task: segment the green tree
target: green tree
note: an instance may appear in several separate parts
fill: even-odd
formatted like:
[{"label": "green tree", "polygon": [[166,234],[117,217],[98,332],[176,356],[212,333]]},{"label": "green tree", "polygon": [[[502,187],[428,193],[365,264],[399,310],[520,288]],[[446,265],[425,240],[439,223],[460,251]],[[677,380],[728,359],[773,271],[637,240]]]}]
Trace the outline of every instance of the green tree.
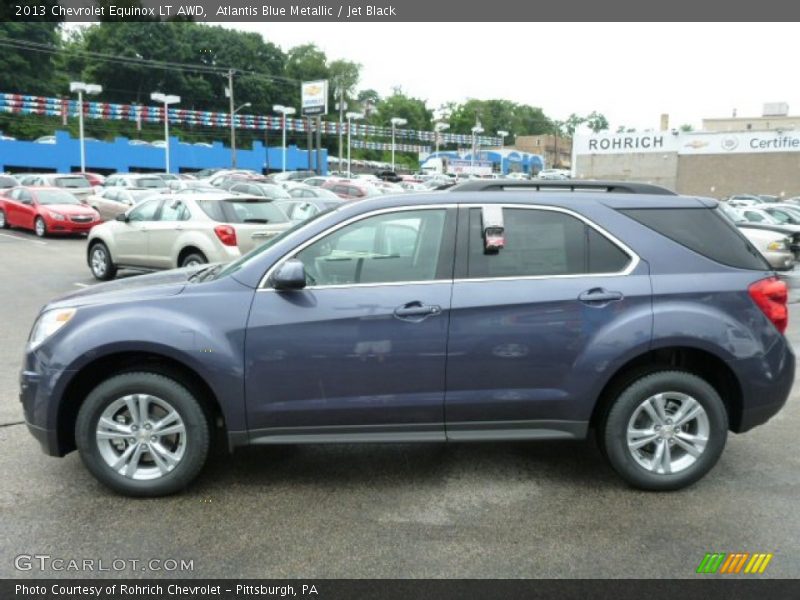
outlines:
[{"label": "green tree", "polygon": [[610,127],[607,118],[603,114],[593,111],[585,118],[585,122],[590,129],[595,133],[598,133],[599,131],[606,130]]},{"label": "green tree", "polygon": [[329,62],[328,69],[330,82],[329,89],[331,98],[330,107],[333,108],[335,102],[342,98],[346,101],[352,98],[357,84],[360,78],[360,73],[361,65],[357,63],[340,59]]},{"label": "green tree", "polygon": [[690,124],[682,124],[678,129],[682,132],[690,132],[694,131],[694,127]]},{"label": "green tree", "polygon": [[[4,47],[0,49],[0,91],[42,95],[52,95],[60,92],[56,89],[55,72],[55,63],[52,55],[38,51],[15,48]],[[13,41],[16,40],[51,45],[55,45],[59,42],[58,23],[46,22],[1,22],[0,27],[0,37]]]}]

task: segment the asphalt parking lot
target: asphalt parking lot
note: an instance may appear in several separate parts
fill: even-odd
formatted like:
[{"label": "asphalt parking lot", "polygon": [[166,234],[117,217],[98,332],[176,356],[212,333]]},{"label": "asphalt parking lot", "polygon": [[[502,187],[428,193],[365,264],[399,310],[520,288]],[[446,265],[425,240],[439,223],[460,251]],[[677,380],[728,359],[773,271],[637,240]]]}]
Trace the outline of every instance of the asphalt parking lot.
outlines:
[{"label": "asphalt parking lot", "polygon": [[[162,499],[136,500],[113,495],[87,474],[75,452],[64,459],[47,458],[23,425],[17,380],[25,340],[40,305],[60,294],[94,283],[84,261],[85,239],[38,239],[24,232],[0,231],[0,549],[0,577],[85,576],[93,573],[16,571],[13,558],[21,554],[44,554],[67,559],[160,559],[193,560],[194,570],[179,575],[193,577],[425,577],[534,578],[557,577],[692,577],[705,552],[771,552],[776,554],[763,577],[794,577],[800,573],[800,447],[800,393],[796,390],[785,409],[772,422],[747,434],[730,437],[720,463],[704,480],[684,491],[659,494],[630,490],[610,470],[592,443],[529,443],[267,447],[214,456],[197,482],[184,494]],[[794,305],[788,336],[800,347],[800,310]],[[127,570],[119,574],[131,577],[169,576],[173,573]]]}]

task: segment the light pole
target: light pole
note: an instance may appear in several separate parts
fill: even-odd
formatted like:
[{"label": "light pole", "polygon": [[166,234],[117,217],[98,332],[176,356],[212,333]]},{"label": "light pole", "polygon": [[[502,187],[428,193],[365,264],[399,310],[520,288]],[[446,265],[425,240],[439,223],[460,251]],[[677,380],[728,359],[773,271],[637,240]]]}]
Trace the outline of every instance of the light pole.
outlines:
[{"label": "light pole", "polygon": [[392,171],[395,171],[395,134],[397,126],[403,126],[407,124],[407,120],[403,118],[395,117],[390,120],[392,127],[392,161],[391,159],[392,167]]},{"label": "light pole", "polygon": [[81,173],[85,173],[85,150],[84,121],[83,114],[84,110],[83,103],[83,93],[90,94],[97,94],[102,92],[102,86],[95,84],[88,84],[81,82],[70,82],[70,92],[78,92],[79,116],[79,134],[80,156],[80,169]]},{"label": "light pole", "polygon": [[154,101],[164,103],[164,118],[165,152],[165,172],[169,174],[170,170],[169,136],[169,122],[168,115],[169,105],[179,103],[181,99],[180,96],[174,95],[169,95],[158,92],[151,93],[151,99]]},{"label": "light pole", "polygon": [[509,131],[497,130],[497,135],[501,137],[501,141],[500,148],[501,151],[500,156],[500,172],[501,176],[504,173],[503,168],[503,158],[502,151],[504,148],[504,143],[505,137],[509,135]]},{"label": "light pole", "polygon": [[355,112],[348,112],[346,115],[348,123],[347,134],[347,158],[348,178],[352,177],[351,164],[351,137],[352,121],[361,119],[365,116],[361,113]]},{"label": "light pole", "polygon": [[246,102],[231,112],[231,130],[230,134],[231,152],[232,168],[236,168],[237,164],[236,151],[235,122],[235,116],[241,109],[252,106],[251,102]]},{"label": "light pole", "polygon": [[450,128],[450,124],[442,122],[438,122],[434,124],[435,138],[435,153],[439,153],[440,136],[441,132]]},{"label": "light pole", "polygon": [[477,125],[471,128],[473,138],[472,142],[471,163],[471,171],[473,171],[471,174],[474,174],[474,167],[475,154],[477,150],[477,134],[483,133],[484,131],[483,127]]},{"label": "light pole", "polygon": [[292,107],[288,107],[281,105],[274,105],[273,110],[282,115],[282,172],[286,172],[286,143],[287,117],[296,113],[296,109]]}]

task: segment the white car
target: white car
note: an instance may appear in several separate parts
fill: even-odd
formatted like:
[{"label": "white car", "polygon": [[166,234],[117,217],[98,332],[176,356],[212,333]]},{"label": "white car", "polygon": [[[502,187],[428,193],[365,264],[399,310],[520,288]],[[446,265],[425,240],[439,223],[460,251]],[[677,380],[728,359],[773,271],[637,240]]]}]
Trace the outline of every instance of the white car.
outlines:
[{"label": "white car", "polygon": [[289,228],[290,220],[274,202],[263,197],[251,197],[221,192],[171,195],[164,194],[144,201],[108,222],[92,228],[89,235],[87,249],[87,262],[94,277],[100,280],[111,280],[119,269],[154,270],[194,266],[211,262],[230,262]]},{"label": "white car", "polygon": [[33,174],[19,175],[18,178],[21,186],[35,186],[56,187],[65,189],[71,193],[85,205],[87,197],[93,194],[93,189],[88,179],[80,173],[67,173],[63,174],[55,173],[46,173],[42,174]]},{"label": "white car", "polygon": [[541,179],[550,180],[565,180],[570,178],[569,172],[561,169],[544,169],[538,172],[537,178]]}]

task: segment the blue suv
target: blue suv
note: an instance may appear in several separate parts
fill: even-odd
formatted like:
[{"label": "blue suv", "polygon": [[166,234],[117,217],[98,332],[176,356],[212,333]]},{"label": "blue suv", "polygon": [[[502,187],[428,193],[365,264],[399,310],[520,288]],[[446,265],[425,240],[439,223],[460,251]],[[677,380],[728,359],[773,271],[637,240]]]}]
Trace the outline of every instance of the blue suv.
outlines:
[{"label": "blue suv", "polygon": [[794,379],[795,357],[783,333],[787,325],[786,287],[711,199],[679,196],[661,188],[631,183],[476,181],[442,192],[384,197],[343,204],[289,230],[233,263],[172,271],[106,283],[62,297],[45,306],[32,329],[21,374],[21,397],[28,426],[48,454],[60,457],[77,448],[87,468],[105,485],[127,495],[154,496],[179,491],[195,478],[205,463],[213,433],[222,433],[229,448],[255,444],[482,441],[580,439],[593,430],[610,464],[629,485],[652,490],[672,490],[694,483],[715,465],[731,432],[744,432],[767,421],[785,404]]}]

